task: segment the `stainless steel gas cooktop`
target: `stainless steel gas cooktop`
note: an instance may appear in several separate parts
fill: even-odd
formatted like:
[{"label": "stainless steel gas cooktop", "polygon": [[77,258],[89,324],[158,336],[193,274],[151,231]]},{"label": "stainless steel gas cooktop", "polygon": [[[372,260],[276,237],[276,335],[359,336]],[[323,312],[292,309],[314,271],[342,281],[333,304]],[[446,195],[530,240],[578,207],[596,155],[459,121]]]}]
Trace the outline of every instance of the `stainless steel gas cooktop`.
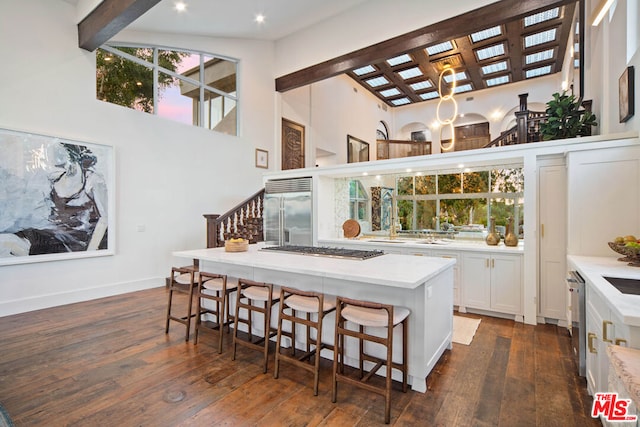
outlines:
[{"label": "stainless steel gas cooktop", "polygon": [[343,248],[329,247],[302,246],[292,245],[286,245],[284,246],[270,246],[262,248],[262,250],[291,253],[305,255],[328,257],[337,258],[349,259],[364,260],[379,256],[384,255],[384,252],[379,250],[360,250]]}]

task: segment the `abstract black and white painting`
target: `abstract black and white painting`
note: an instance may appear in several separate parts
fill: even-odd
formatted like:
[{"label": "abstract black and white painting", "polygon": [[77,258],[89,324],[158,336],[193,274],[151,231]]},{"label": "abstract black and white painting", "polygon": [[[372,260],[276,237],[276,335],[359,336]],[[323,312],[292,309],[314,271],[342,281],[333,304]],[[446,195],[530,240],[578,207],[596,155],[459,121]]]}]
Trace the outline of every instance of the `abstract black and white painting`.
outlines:
[{"label": "abstract black and white painting", "polygon": [[114,253],[114,165],[113,146],[81,142],[55,137],[4,129],[0,129],[0,265],[110,255]]}]

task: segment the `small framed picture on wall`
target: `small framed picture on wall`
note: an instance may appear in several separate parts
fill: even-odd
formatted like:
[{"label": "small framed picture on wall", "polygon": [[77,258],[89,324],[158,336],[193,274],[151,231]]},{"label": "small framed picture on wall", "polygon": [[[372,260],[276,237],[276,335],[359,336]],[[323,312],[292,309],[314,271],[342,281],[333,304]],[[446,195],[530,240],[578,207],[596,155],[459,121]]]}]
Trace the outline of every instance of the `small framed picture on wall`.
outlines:
[{"label": "small framed picture on wall", "polygon": [[255,166],[259,168],[263,168],[268,169],[268,151],[260,149],[256,149],[255,160]]}]

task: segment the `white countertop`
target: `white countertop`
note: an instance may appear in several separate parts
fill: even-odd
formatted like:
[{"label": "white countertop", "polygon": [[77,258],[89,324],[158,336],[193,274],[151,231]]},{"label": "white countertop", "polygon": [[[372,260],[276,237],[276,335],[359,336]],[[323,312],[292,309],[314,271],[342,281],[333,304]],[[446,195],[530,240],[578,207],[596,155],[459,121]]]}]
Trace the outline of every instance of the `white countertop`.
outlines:
[{"label": "white countertop", "polygon": [[603,278],[603,276],[625,278],[640,279],[640,267],[634,267],[628,266],[626,262],[616,261],[619,256],[613,257],[597,257],[575,256],[572,255],[568,257],[569,262],[576,268],[585,280],[588,280],[594,287],[617,311],[622,318],[624,323],[633,326],[640,326],[640,295],[635,295],[623,294]]},{"label": "white countertop", "polygon": [[365,260],[342,259],[317,256],[311,256],[259,250],[264,244],[250,244],[248,252],[225,252],[224,248],[199,249],[173,252],[174,256],[178,257],[245,266],[325,277],[330,278],[395,287],[413,289],[423,284],[428,280],[456,264],[454,259],[410,256],[411,255],[386,254]]},{"label": "white countertop", "polygon": [[487,245],[484,241],[454,240],[441,239],[438,243],[419,243],[421,239],[409,239],[399,238],[392,240],[381,236],[379,239],[374,237],[347,239],[349,238],[325,239],[318,239],[321,245],[331,244],[339,247],[351,243],[383,250],[387,247],[391,249],[393,247],[430,250],[456,250],[497,252],[512,253],[524,253],[524,245],[522,241],[515,247],[505,246],[502,240],[499,245],[493,246]]}]

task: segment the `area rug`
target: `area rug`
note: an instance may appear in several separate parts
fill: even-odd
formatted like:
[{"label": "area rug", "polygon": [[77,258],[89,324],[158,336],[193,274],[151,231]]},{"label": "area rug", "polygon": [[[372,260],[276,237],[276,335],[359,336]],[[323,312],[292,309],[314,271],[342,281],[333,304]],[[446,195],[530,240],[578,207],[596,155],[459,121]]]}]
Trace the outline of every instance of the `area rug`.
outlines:
[{"label": "area rug", "polygon": [[14,425],[11,419],[3,406],[0,403],[0,427],[14,427]]},{"label": "area rug", "polygon": [[453,315],[453,335],[452,339],[455,343],[467,345],[470,345],[472,341],[476,331],[482,319],[477,319]]}]

